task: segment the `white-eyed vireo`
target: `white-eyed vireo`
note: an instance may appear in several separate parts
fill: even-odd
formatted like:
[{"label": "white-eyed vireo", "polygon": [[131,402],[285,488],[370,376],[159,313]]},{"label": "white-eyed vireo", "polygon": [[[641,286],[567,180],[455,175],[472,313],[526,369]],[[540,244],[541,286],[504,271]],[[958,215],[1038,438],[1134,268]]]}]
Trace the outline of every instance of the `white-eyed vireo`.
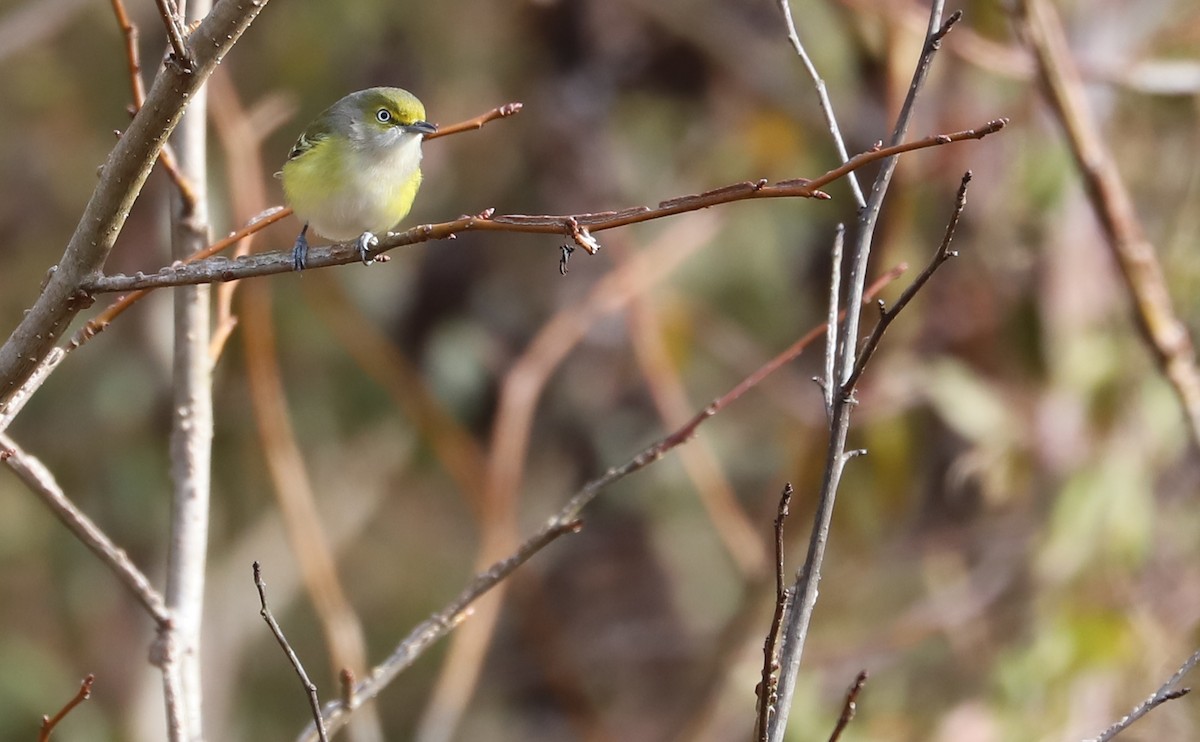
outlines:
[{"label": "white-eyed vireo", "polygon": [[425,120],[424,105],[412,94],[400,88],[376,87],[349,94],[326,110],[303,131],[293,147],[280,174],[286,198],[304,225],[294,245],[293,260],[296,271],[306,266],[308,248],[307,233],[310,226],[323,237],[339,241],[357,238],[359,253],[364,263],[369,263],[369,249],[378,242],[374,234],[387,231],[408,214],[422,178],[420,166],[422,137],[437,130]]}]

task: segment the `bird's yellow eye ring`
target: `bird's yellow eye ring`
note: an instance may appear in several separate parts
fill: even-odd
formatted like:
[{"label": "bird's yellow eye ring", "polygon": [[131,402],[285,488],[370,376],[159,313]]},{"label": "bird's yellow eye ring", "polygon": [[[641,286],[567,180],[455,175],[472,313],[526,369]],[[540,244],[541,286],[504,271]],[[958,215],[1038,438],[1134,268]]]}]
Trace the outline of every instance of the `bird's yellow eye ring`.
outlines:
[{"label": "bird's yellow eye ring", "polygon": [[376,115],[376,119],[381,123],[389,123],[392,119],[392,115],[390,111],[386,108],[382,108],[377,111]]}]

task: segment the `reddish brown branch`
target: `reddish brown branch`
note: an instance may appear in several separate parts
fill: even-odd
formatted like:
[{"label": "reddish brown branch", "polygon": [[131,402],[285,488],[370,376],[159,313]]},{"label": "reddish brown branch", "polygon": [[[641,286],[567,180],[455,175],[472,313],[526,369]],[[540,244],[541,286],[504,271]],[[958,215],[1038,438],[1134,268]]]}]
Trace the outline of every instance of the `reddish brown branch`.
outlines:
[{"label": "reddish brown branch", "polygon": [[[449,239],[460,233],[472,231],[498,231],[590,237],[592,233],[738,201],[768,198],[829,198],[820,188],[865,165],[905,152],[983,137],[1002,130],[1008,119],[996,119],[979,128],[938,135],[889,147],[878,147],[858,155],[846,163],[813,180],[793,179],[770,184],[764,180],[744,182],[664,201],[653,207],[640,206],[621,210],[569,215],[514,215],[492,216],[487,212],[442,223],[421,225],[380,238],[378,252],[432,240]],[[153,275],[99,276],[87,282],[83,289],[90,294],[226,281],[293,271],[291,252],[272,252],[248,257],[233,264],[222,260],[219,266],[203,260],[191,265],[165,267]],[[310,268],[351,263],[360,260],[355,242],[312,248],[308,264]]]},{"label": "reddish brown branch", "polygon": [[496,108],[486,113],[468,120],[440,128],[434,133],[425,135],[424,140],[430,140],[467,131],[476,130],[480,128],[491,121],[512,116],[522,110],[523,104],[519,102],[512,102]]},{"label": "reddish brown branch", "polygon": [[53,717],[43,716],[41,728],[38,738],[40,742],[48,742],[54,728],[77,706],[90,698],[91,690],[95,679],[94,675],[89,674],[82,681],[79,689],[73,698]]},{"label": "reddish brown branch", "polygon": [[848,690],[845,698],[842,711],[828,742],[838,742],[844,730],[853,719],[857,710],[857,699],[868,677],[868,673],[864,670],[859,672],[854,681]]},{"label": "reddish brown branch", "polygon": [[[125,40],[125,50],[131,85],[132,98],[129,112],[132,118],[142,107],[145,99],[145,89],[141,74],[140,58],[137,44],[138,38],[138,30],[129,17],[122,0],[111,0],[114,14]],[[187,203],[195,203],[195,190],[185,176],[180,172],[169,144],[165,144],[159,155],[159,160]]]}]

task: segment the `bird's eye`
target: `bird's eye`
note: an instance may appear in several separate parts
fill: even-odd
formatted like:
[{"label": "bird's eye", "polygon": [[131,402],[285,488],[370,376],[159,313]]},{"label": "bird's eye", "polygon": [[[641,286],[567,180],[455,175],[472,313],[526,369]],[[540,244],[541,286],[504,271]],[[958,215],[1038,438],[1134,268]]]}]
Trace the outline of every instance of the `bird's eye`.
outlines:
[{"label": "bird's eye", "polygon": [[381,123],[389,123],[392,119],[392,114],[388,109],[384,108],[378,110],[376,114],[376,119]]}]

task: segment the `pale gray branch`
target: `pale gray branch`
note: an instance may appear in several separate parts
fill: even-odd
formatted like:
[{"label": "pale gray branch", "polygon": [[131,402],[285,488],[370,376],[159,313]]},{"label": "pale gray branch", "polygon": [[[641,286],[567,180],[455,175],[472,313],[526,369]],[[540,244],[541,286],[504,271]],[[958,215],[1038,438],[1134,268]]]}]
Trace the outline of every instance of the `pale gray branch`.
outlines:
[{"label": "pale gray branch", "polygon": [[16,442],[5,434],[0,433],[0,458],[34,494],[38,496],[42,501],[69,530],[110,569],[146,609],[160,627],[170,623],[170,615],[163,599],[146,577],[132,562],[124,550],[116,546],[106,534],[67,497],[52,474],[39,459],[23,450]]}]

